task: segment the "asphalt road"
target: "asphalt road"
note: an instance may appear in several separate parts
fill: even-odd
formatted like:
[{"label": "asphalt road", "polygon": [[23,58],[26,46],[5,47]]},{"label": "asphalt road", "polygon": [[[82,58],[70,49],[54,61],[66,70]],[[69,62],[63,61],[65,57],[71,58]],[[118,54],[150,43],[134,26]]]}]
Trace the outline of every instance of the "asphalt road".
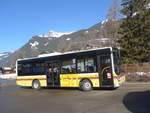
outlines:
[{"label": "asphalt road", "polygon": [[150,83],[126,83],[122,86],[119,88],[115,90],[95,90],[88,92],[84,92],[80,91],[77,89],[48,89],[34,90],[30,88],[23,88],[19,87],[14,84],[14,81],[8,81],[10,82],[4,81],[5,82],[0,81],[1,82],[0,87],[0,113],[150,113]]}]

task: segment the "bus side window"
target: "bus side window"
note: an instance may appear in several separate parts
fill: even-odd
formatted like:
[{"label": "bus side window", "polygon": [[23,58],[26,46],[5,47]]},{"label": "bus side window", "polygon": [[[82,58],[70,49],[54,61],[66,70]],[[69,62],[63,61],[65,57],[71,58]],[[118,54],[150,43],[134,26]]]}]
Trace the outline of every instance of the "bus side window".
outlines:
[{"label": "bus side window", "polygon": [[61,73],[67,74],[68,73],[76,73],[76,65],[73,61],[72,59],[70,60],[64,61],[62,62]]},{"label": "bus side window", "polygon": [[33,75],[38,75],[46,73],[45,72],[45,64],[41,62],[36,62],[38,63],[33,63],[32,72],[33,70]]},{"label": "bus side window", "polygon": [[96,67],[94,63],[94,59],[92,58],[88,58],[86,59],[85,60],[85,71],[88,72],[96,72]]},{"label": "bus side window", "polygon": [[96,65],[94,61],[94,58],[87,58],[85,59],[78,59],[77,62],[77,72],[80,73],[84,72],[91,73],[96,72]]},{"label": "bus side window", "polygon": [[77,71],[78,73],[85,72],[84,59],[78,59],[77,62]]}]

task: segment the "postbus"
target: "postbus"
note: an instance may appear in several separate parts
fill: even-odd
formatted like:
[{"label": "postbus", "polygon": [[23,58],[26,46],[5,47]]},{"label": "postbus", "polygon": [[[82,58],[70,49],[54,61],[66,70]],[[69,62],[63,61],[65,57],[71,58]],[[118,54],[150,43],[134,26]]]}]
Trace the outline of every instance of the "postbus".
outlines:
[{"label": "postbus", "polygon": [[61,53],[52,55],[52,54],[47,55],[38,57],[22,59],[18,59],[16,63],[17,71],[17,73],[16,84],[20,86],[31,87],[34,89],[39,89],[42,87],[74,87],[78,88],[84,91],[88,91],[94,88],[118,88],[125,80],[125,75],[122,75],[120,69],[120,56],[119,51],[117,48],[109,47],[105,47],[103,48],[99,48],[95,49],[72,52]]}]

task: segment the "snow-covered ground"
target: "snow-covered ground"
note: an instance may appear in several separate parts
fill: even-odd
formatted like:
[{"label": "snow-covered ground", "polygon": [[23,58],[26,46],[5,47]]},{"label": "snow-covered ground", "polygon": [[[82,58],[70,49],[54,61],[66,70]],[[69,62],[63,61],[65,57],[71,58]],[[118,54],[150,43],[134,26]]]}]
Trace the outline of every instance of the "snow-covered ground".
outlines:
[{"label": "snow-covered ground", "polygon": [[144,75],[150,76],[150,72],[129,72],[125,74],[128,75],[133,75],[142,76],[146,76]]},{"label": "snow-covered ground", "polygon": [[0,74],[0,79],[16,79],[17,75],[18,74],[2,74],[1,76]]}]

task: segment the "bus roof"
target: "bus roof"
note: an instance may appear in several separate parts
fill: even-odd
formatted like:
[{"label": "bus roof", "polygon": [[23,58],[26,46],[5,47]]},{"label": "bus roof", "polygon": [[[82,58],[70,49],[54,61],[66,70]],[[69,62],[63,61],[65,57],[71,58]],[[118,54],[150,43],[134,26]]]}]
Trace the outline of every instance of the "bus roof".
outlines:
[{"label": "bus roof", "polygon": [[16,60],[18,61],[31,60],[33,59],[34,61],[34,59],[43,58],[51,57],[56,56],[67,55],[77,53],[81,53],[93,51],[107,49],[112,49],[112,47],[105,47],[101,48],[96,48],[87,50],[73,51],[66,52],[62,53],[57,52],[48,54],[40,55],[37,57],[27,58],[21,59]]}]

